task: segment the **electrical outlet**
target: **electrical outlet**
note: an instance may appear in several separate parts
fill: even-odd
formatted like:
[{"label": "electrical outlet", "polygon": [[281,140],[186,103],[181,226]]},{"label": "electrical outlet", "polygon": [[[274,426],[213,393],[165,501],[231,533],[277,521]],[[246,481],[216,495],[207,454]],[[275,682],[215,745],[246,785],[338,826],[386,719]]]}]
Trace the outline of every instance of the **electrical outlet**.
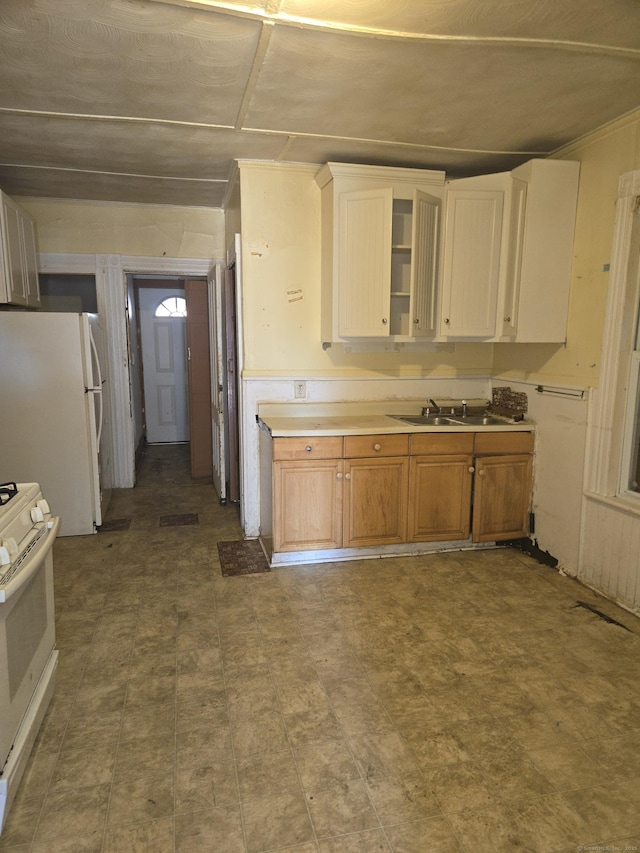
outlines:
[{"label": "electrical outlet", "polygon": [[306,398],[306,381],[302,380],[295,380],[294,383],[294,397],[298,399]]}]

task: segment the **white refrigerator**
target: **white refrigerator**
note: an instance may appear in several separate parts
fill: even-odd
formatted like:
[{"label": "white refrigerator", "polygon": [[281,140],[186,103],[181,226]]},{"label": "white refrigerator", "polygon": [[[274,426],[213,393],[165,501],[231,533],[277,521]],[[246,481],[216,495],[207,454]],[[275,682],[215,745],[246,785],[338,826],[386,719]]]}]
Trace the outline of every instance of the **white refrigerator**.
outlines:
[{"label": "white refrigerator", "polygon": [[0,311],[0,481],[38,482],[54,514],[61,519],[59,536],[93,534],[100,525],[109,500],[112,480],[110,425],[102,329],[97,315],[22,311]]}]

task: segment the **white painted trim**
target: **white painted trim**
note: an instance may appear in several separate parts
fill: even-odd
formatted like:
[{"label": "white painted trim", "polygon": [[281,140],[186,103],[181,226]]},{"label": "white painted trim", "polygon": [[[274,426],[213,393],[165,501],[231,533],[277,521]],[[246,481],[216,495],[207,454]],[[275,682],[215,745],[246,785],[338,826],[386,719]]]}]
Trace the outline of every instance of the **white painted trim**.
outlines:
[{"label": "white painted trim", "polygon": [[95,274],[97,264],[96,259],[96,255],[92,254],[40,253],[38,257],[38,269],[40,273]]},{"label": "white painted trim", "polygon": [[621,176],[616,211],[609,284],[603,339],[603,359],[599,387],[590,394],[585,465],[585,490],[594,494],[613,497],[617,492],[626,399],[626,385],[628,376],[633,317],[629,317],[629,267],[632,242],[636,198],[640,193],[640,170]]},{"label": "white painted trim", "polygon": [[211,266],[223,262],[219,259],[199,259],[99,254],[44,253],[39,255],[39,268],[41,272],[95,273],[98,313],[103,317],[107,346],[107,363],[112,421],[113,488],[131,488],[135,483],[135,462],[134,425],[130,397],[129,347],[127,321],[127,274],[151,274],[206,277]]}]

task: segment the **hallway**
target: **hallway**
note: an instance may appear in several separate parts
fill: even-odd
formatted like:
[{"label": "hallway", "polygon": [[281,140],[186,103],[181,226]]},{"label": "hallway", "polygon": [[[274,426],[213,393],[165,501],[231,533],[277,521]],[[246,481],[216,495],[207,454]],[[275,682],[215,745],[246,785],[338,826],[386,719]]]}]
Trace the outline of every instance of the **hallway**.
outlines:
[{"label": "hallway", "polygon": [[[149,447],[135,489],[115,491],[104,528],[98,535],[58,539],[54,549],[59,666],[56,692],[0,842],[0,850],[27,853],[269,853],[508,853],[640,848],[640,620],[517,551],[502,549],[286,568],[238,577],[222,577],[217,542],[241,539],[237,506],[220,506],[211,485],[189,479],[188,445]],[[605,621],[591,606],[620,623]]]}]

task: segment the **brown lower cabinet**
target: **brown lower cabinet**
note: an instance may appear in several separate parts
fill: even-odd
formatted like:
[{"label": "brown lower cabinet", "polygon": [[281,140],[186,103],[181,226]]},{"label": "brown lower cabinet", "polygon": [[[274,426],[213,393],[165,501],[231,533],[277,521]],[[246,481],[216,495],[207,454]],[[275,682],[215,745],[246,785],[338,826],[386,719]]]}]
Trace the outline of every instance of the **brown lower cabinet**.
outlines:
[{"label": "brown lower cabinet", "polygon": [[502,541],[527,536],[531,491],[533,434],[525,432],[463,433],[427,433],[360,436],[336,436],[273,438],[273,550],[279,552],[381,546],[411,542],[462,541],[471,537],[474,542]]}]

